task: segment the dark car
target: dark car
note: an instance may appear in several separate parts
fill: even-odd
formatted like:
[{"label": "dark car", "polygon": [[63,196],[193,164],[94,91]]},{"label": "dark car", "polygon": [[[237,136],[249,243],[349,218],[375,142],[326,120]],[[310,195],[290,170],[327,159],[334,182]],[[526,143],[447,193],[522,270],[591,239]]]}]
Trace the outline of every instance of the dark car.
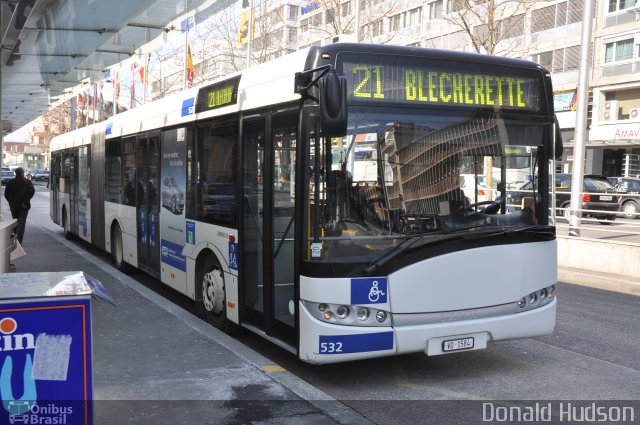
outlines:
[{"label": "dark car", "polygon": [[[614,186],[609,182],[605,176],[597,175],[584,175],[583,182],[583,190],[581,191],[582,203],[581,207],[583,216],[588,216],[603,220],[614,221],[620,206],[620,197]],[[556,194],[556,215],[563,216],[568,222],[570,215],[571,183],[572,178],[572,174],[556,174],[555,188]],[[524,194],[531,193],[533,182],[529,181],[517,190],[512,190],[507,192],[507,205],[517,207],[521,205]],[[608,224],[610,222],[604,221],[599,221],[604,224]]]},{"label": "dark car", "polygon": [[614,186],[620,195],[620,210],[623,214],[625,218],[640,218],[640,178],[618,177],[608,177],[608,179]]},{"label": "dark car", "polygon": [[2,172],[1,181],[1,185],[6,185],[7,181],[12,179],[15,178],[15,173],[12,171],[3,169]]},{"label": "dark car", "polygon": [[[614,221],[619,207],[620,197],[615,188],[604,175],[584,175],[583,182],[583,188],[581,192],[582,202],[582,216],[590,216],[602,220]],[[557,215],[563,215],[566,220],[569,220],[570,214],[571,182],[572,178],[572,174],[556,174],[556,180],[555,184],[556,192],[556,199]],[[599,221],[604,224],[609,224],[605,221]]]}]

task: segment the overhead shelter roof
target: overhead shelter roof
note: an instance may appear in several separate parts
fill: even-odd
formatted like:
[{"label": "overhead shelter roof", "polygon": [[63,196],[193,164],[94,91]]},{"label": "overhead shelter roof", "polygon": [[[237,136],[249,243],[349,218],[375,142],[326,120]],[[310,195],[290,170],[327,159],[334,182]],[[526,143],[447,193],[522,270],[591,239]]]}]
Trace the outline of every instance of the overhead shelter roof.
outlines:
[{"label": "overhead shelter roof", "polygon": [[197,23],[226,5],[231,4],[233,0],[16,0],[0,0],[1,26],[1,119],[11,122],[14,131],[48,111],[49,106],[73,87],[102,79],[105,69],[130,57],[142,46],[165,32],[181,31],[180,20],[189,15],[195,15]]}]

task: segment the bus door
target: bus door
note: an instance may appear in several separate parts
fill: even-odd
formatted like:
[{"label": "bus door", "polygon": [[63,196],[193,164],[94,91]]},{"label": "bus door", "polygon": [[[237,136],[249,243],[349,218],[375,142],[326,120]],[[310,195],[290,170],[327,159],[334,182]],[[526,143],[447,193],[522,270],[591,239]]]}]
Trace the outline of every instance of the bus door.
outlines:
[{"label": "bus door", "polygon": [[257,118],[246,118],[243,122],[243,134],[242,161],[244,194],[241,227],[241,283],[243,291],[243,318],[270,336],[281,340],[292,346],[296,345],[295,323],[296,313],[294,263],[294,212],[295,190],[294,181],[297,113],[291,112],[283,114],[267,114]]},{"label": "bus door", "polygon": [[69,198],[68,212],[69,228],[73,234],[77,234],[78,224],[77,197],[76,199],[77,187],[77,177],[78,162],[76,149],[72,149],[65,152],[63,168],[64,166],[64,191],[68,194]]},{"label": "bus door", "polygon": [[137,180],[137,187],[136,206],[138,265],[142,269],[156,277],[160,277],[160,252],[159,229],[159,163],[160,159],[159,148],[159,134],[151,134],[139,137],[138,141],[136,158]]}]

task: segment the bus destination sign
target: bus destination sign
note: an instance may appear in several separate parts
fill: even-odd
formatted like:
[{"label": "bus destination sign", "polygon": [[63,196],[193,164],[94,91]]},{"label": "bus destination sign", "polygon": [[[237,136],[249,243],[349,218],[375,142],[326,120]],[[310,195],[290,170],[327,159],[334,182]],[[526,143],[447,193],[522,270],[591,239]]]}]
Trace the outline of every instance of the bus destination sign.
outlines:
[{"label": "bus destination sign", "polygon": [[347,96],[350,101],[373,103],[398,103],[417,106],[429,104],[442,106],[483,107],[514,110],[540,111],[540,84],[538,79],[528,76],[506,75],[497,70],[493,73],[476,70],[467,70],[445,69],[441,66],[409,65],[398,63],[383,63],[379,64],[350,62],[344,61],[343,70],[347,80]]},{"label": "bus destination sign", "polygon": [[200,89],[198,92],[196,106],[196,113],[215,109],[237,103],[238,85],[239,87],[240,76],[238,76],[221,82],[215,83]]}]

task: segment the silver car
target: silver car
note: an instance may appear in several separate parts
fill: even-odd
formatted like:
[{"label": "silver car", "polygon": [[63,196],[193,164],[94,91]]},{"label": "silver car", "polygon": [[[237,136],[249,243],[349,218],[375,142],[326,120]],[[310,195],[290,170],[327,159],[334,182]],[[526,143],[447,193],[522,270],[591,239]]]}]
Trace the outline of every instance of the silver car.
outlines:
[{"label": "silver car", "polygon": [[163,179],[161,194],[162,205],[174,214],[179,215],[184,211],[185,199],[184,193],[178,186],[173,176],[168,176]]}]

